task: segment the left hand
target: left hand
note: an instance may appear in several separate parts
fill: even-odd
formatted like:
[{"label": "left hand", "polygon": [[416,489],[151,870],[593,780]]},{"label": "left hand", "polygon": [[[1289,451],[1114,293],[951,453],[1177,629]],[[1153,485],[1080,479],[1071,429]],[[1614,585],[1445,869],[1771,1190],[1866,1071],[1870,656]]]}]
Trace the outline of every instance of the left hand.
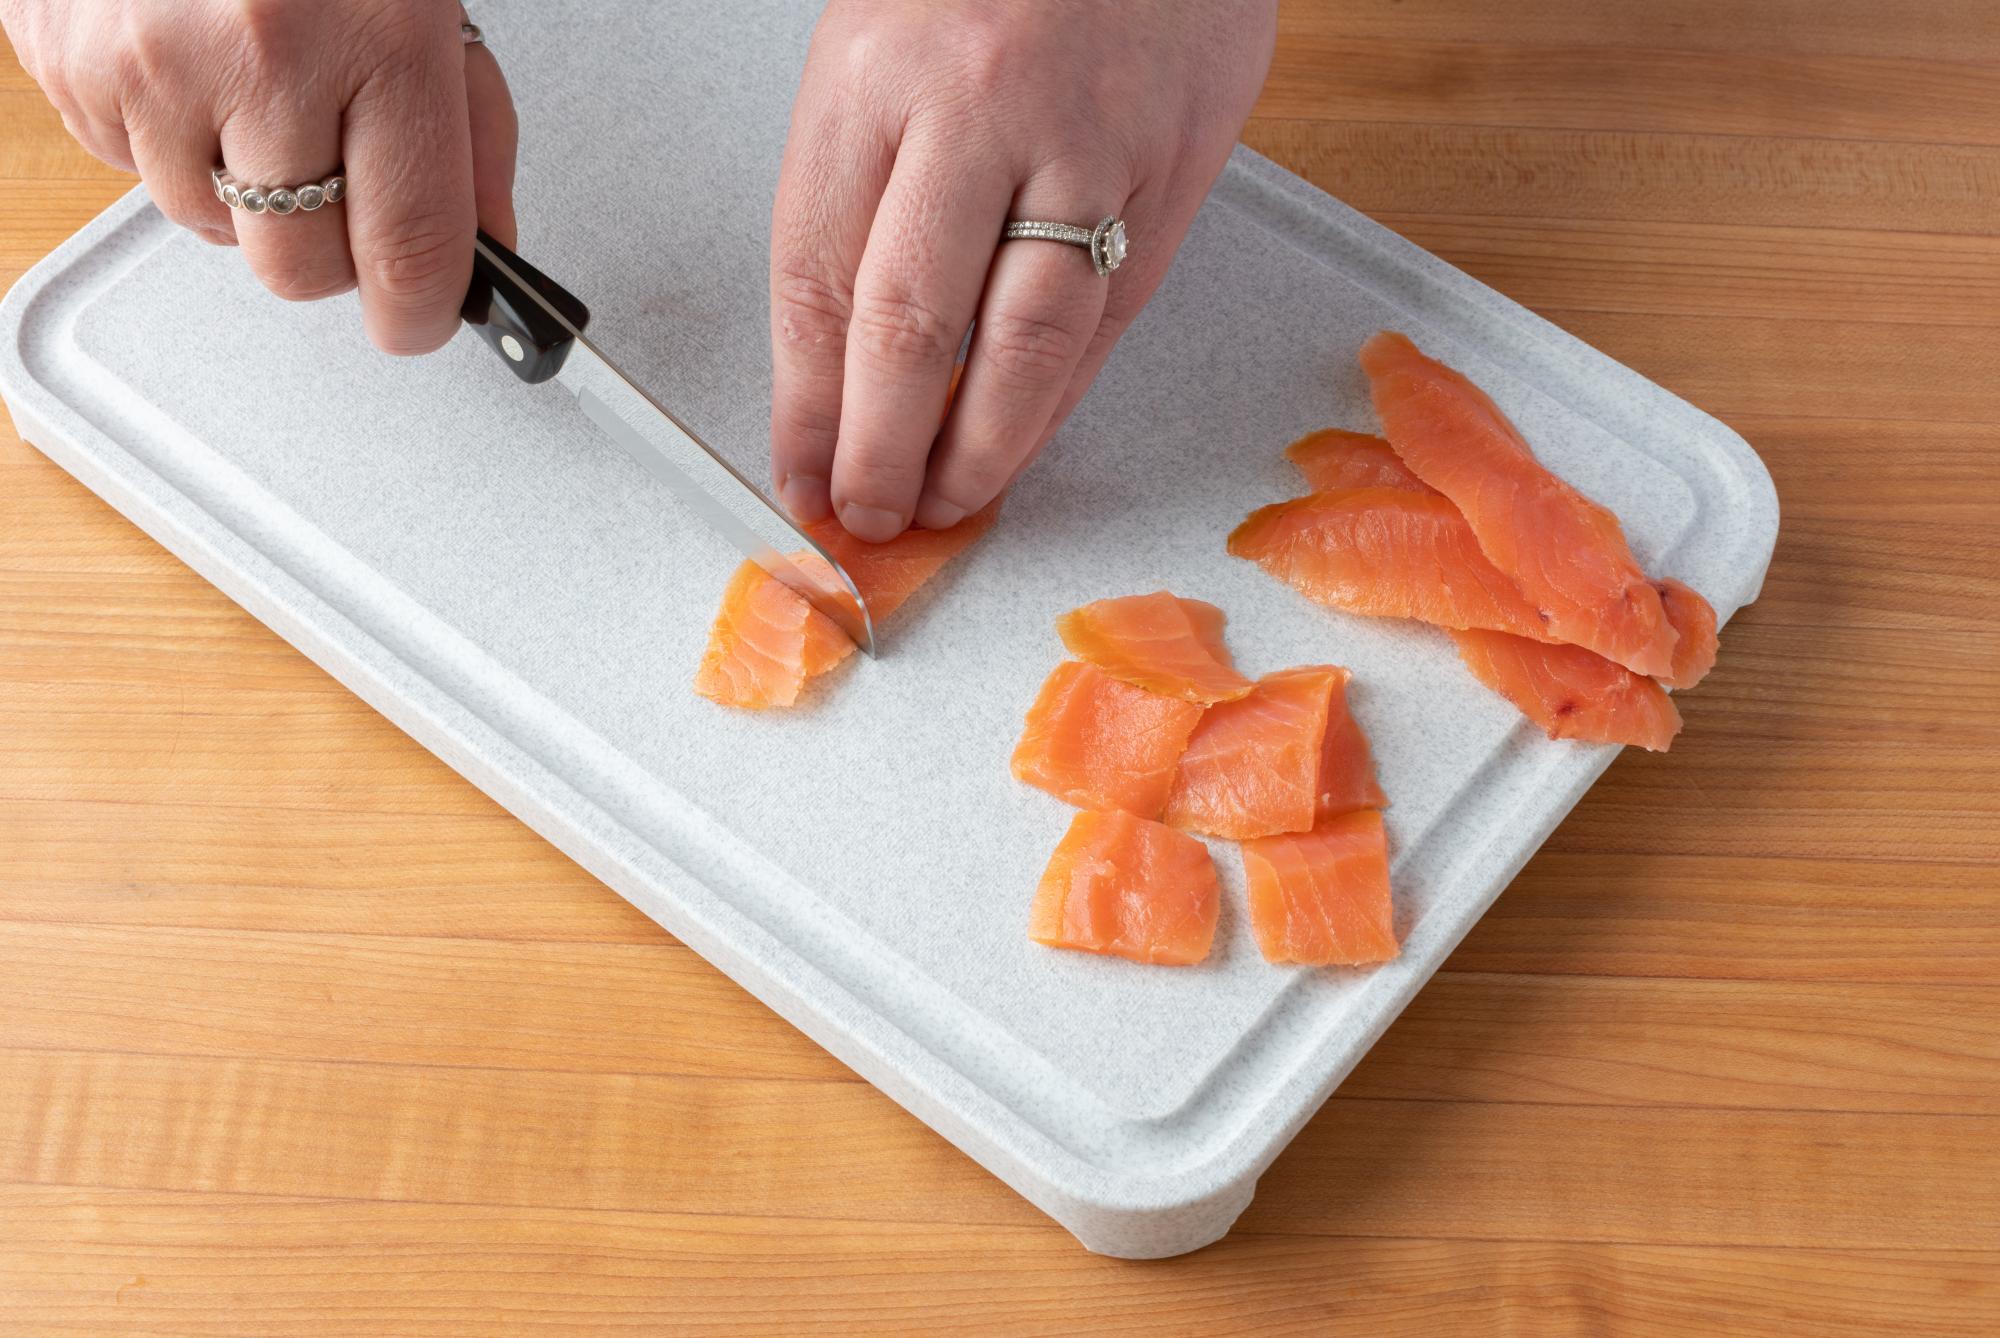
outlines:
[{"label": "left hand", "polygon": [[[885,542],[912,524],[944,529],[997,496],[1056,431],[1157,284],[1231,149],[1261,85],[1275,40],[1275,0],[832,0],[819,23],[796,100],[774,213],[770,275],[774,361],[773,473],[780,500],[802,521],[835,513],[857,538]],[[1093,224],[1110,214],[1127,221],[1131,259],[1105,280],[1080,248],[1040,241],[1000,242],[1003,225],[1012,218]],[[969,327],[974,333],[961,386],[940,431],[954,360]]]}]

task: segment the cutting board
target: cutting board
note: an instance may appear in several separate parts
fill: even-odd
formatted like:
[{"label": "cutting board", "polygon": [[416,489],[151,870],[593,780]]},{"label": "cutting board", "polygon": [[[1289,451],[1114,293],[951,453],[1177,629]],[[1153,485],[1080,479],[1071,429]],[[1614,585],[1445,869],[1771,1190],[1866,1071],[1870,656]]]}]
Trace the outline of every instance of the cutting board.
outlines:
[{"label": "cutting board", "polygon": [[[424,360],[390,360],[365,346],[351,300],[291,307],[261,292],[235,257],[177,232],[135,192],[35,269],[1,307],[0,387],[27,438],[521,818],[1069,1228],[1090,1248],[1123,1255],[1176,1254],[1218,1237],[1252,1196],[1256,1179],[1611,759],[1615,749],[1548,742],[1468,677],[1439,633],[1327,614],[1222,551],[1222,535],[1250,509],[1300,488],[1278,447],[1312,427],[1371,425],[1353,350],[1375,328],[1398,327],[1484,384],[1559,472],[1622,515],[1641,561],[1700,588],[1725,616],[1757,593],[1777,529],[1770,479],[1742,440],[1703,414],[1247,151],[1238,150],[1157,296],[988,538],[886,626],[882,659],[856,664],[792,714],[731,715],[686,687],[733,555],[583,421],[559,387],[522,388],[469,335]],[[1388,793],[1400,960],[1371,972],[1280,970],[1261,961],[1243,923],[1240,866],[1218,845],[1226,911],[1212,960],[1177,972],[1047,951],[1025,940],[1026,901],[1069,812],[1006,774],[1021,715],[1060,650],[1051,619],[1085,600],[1164,587],[1226,608],[1235,657],[1251,673],[1327,660],[1347,665]],[[764,283],[769,201],[813,9],[800,4],[610,6],[507,0],[479,10],[521,108],[520,251],[592,303],[597,340],[753,478],[765,470],[769,382]]]}]

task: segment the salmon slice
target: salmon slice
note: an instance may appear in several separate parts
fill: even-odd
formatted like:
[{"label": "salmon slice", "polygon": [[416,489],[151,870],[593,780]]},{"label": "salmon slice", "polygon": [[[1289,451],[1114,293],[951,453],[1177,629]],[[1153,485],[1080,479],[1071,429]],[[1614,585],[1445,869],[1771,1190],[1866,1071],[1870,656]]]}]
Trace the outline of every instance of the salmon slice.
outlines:
[{"label": "salmon slice", "polygon": [[725,589],[722,604],[694,680],[695,692],[723,705],[751,709],[793,706],[809,676],[832,667],[853,647],[839,627],[752,562],[741,563]]},{"label": "salmon slice", "polygon": [[1677,631],[1667,617],[1658,592],[1633,558],[1616,518],[1542,466],[1516,428],[1489,398],[1460,373],[1422,354],[1406,336],[1385,331],[1370,337],[1359,354],[1386,437],[1413,473],[1459,506],[1485,554],[1547,618],[1553,638],[1590,649],[1640,674],[1671,675]]},{"label": "salmon slice", "polygon": [[1364,810],[1322,820],[1309,832],[1271,836],[1245,842],[1242,847],[1252,930],[1263,955],[1271,962],[1316,966],[1373,964],[1393,959],[1400,951],[1394,933],[1385,830],[1380,812]]},{"label": "salmon slice", "polygon": [[1434,492],[1396,454],[1390,443],[1379,436],[1337,429],[1326,429],[1303,436],[1286,448],[1284,455],[1299,467],[1311,491],[1324,492],[1373,487],[1399,488],[1421,492]]},{"label": "salmon slice", "polygon": [[1325,819],[1361,809],[1379,809],[1387,806],[1387,799],[1377,780],[1370,746],[1347,704],[1347,686],[1351,676],[1343,669],[1337,669],[1330,688],[1328,713],[1317,782],[1316,818]]},{"label": "salmon slice", "polygon": [[1315,494],[1256,510],[1229,535],[1228,552],[1254,561],[1316,602],[1366,616],[1414,618],[1453,628],[1490,628],[1543,639],[1550,635],[1539,611],[1483,553],[1469,524],[1447,497],[1399,489],[1373,488]]},{"label": "salmon slice", "polygon": [[1126,811],[1148,819],[1159,817],[1173,780],[1176,766],[1203,713],[1202,705],[1134,688],[1086,662],[1065,661],[1052,672],[1028,712],[1025,730],[1011,758],[1014,777],[1081,808]]},{"label": "salmon slice", "polygon": [[1029,938],[1044,945],[1118,956],[1149,964],[1190,965],[1205,959],[1211,948],[1219,910],[1219,885],[1209,852],[1201,842],[1167,826],[1120,811],[1077,813],[1041,878],[1030,912]]},{"label": "salmon slice", "polygon": [[1717,620],[1714,610],[1704,597],[1680,581],[1666,579],[1655,582],[1667,616],[1678,632],[1671,670],[1659,680],[1666,686],[1678,689],[1692,688],[1713,668],[1718,652]]},{"label": "salmon slice", "polygon": [[1454,631],[1453,636],[1464,662],[1480,681],[1509,700],[1553,739],[1575,739],[1589,742],[1633,744],[1655,751],[1666,751],[1682,725],[1677,709],[1659,684],[1578,646],[1544,644],[1490,631]]},{"label": "salmon slice", "polygon": [[[748,709],[780,708],[795,705],[806,682],[838,665],[855,649],[840,627],[758,566],[746,560],[731,577],[694,680],[697,693],[723,705]],[[834,520],[806,526],[807,533],[838,560],[853,579],[878,623],[898,608],[949,561],[987,532],[998,513],[998,501],[945,531],[911,530],[884,544],[869,544],[852,537]],[[794,553],[793,562],[837,584],[827,566],[815,553]]]},{"label": "salmon slice", "polygon": [[804,526],[806,533],[846,570],[867,602],[872,619],[882,620],[896,611],[943,567],[989,531],[998,515],[1000,504],[998,499],[946,530],[911,529],[885,543],[873,544],[854,537],[835,519],[830,518]]},{"label": "salmon slice", "polygon": [[1056,620],[1058,633],[1069,651],[1128,684],[1160,694],[1202,704],[1241,698],[1251,690],[1252,681],[1234,669],[1222,640],[1225,615],[1213,605],[1162,592],[1100,600],[1066,613]]},{"label": "salmon slice", "polygon": [[1236,840],[1311,829],[1317,812],[1330,699],[1346,672],[1329,666],[1280,671],[1260,678],[1247,696],[1208,707],[1187,743],[1165,803],[1163,820],[1178,828]]}]

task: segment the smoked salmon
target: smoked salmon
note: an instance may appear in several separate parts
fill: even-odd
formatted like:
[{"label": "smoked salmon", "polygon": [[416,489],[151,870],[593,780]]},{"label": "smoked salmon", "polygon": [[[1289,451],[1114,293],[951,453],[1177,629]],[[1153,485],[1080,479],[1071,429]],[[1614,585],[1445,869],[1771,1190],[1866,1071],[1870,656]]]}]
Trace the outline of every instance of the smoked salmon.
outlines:
[{"label": "smoked salmon", "polygon": [[1489,397],[1458,372],[1421,353],[1406,336],[1385,331],[1372,336],[1361,348],[1360,359],[1384,433],[1405,465],[1459,508],[1487,558],[1516,583],[1521,594],[1545,615],[1553,638],[1592,650],[1642,675],[1671,675],[1678,633],[1666,613],[1659,593],[1632,556],[1616,517],[1542,466],[1520,433]]},{"label": "smoked salmon", "polygon": [[1579,646],[1545,644],[1491,631],[1453,631],[1462,660],[1480,681],[1509,700],[1553,739],[1574,739],[1588,742],[1634,744],[1655,751],[1666,751],[1681,726],[1680,715],[1666,692],[1656,682]]},{"label": "smoked salmon", "polygon": [[1313,494],[1256,510],[1228,536],[1228,553],[1252,560],[1314,601],[1369,616],[1414,618],[1447,627],[1495,629],[1543,639],[1550,635],[1540,612],[1484,554],[1471,528],[1451,501],[1441,496],[1392,487]]},{"label": "smoked salmon", "polygon": [[1666,579],[1655,582],[1668,618],[1678,632],[1670,673],[1660,676],[1662,684],[1677,689],[1692,688],[1713,668],[1718,652],[1717,620],[1713,607],[1697,591],[1677,580]]},{"label": "smoked salmon", "polygon": [[1201,842],[1160,823],[1115,811],[1078,813],[1053,854],[1040,881],[1030,910],[1030,938],[1044,945],[1124,957],[1144,964],[1187,965],[1202,961],[1210,952],[1218,917],[1220,888],[1209,852]]},{"label": "smoked salmon", "polygon": [[1346,671],[1323,667],[1283,671],[1260,678],[1247,696],[1208,707],[1183,751],[1162,815],[1164,822],[1181,829],[1235,840],[1311,829],[1318,808],[1319,784],[1331,693]]},{"label": "smoked salmon", "polygon": [[[806,682],[842,662],[855,647],[834,622],[752,562],[744,562],[731,577],[695,678],[696,693],[724,705],[748,709],[780,708],[795,705]],[[947,563],[988,531],[998,513],[998,501],[945,531],[912,530],[882,544],[870,544],[852,537],[833,519],[806,526],[806,532],[846,568],[878,622],[896,610]],[[830,572],[816,554],[801,552],[792,560],[830,577]]]},{"label": "smoked salmon", "polygon": [[1242,847],[1252,930],[1262,954],[1271,962],[1316,966],[1373,964],[1394,959],[1399,950],[1394,930],[1385,830],[1380,812],[1364,810],[1322,820],[1309,832],[1270,836],[1245,842]]},{"label": "smoked salmon", "polygon": [[1338,429],[1326,429],[1304,436],[1287,447],[1284,453],[1301,471],[1311,492],[1322,492],[1374,487],[1400,488],[1426,493],[1434,491],[1414,474],[1383,437]]},{"label": "smoked salmon", "polygon": [[1316,817],[1323,819],[1362,809],[1381,809],[1389,803],[1377,780],[1371,749],[1347,702],[1347,688],[1351,675],[1342,668],[1331,683],[1327,723],[1319,769]]},{"label": "smoked salmon", "polygon": [[1252,681],[1234,669],[1222,640],[1225,617],[1216,606],[1162,592],[1100,600],[1061,615],[1055,627],[1069,651],[1122,681],[1153,692],[1204,705],[1241,698],[1251,691]]},{"label": "smoked salmon", "polygon": [[1204,711],[1199,703],[1168,697],[1122,682],[1091,663],[1067,660],[1049,676],[1028,713],[1024,732],[1011,758],[1014,777],[1081,808],[1123,810],[1148,819],[1159,817],[1181,756]]},{"label": "smoked salmon", "polygon": [[741,563],[728,585],[694,681],[696,693],[724,705],[748,709],[794,706],[807,679],[838,664],[854,647],[838,626],[752,562]]}]

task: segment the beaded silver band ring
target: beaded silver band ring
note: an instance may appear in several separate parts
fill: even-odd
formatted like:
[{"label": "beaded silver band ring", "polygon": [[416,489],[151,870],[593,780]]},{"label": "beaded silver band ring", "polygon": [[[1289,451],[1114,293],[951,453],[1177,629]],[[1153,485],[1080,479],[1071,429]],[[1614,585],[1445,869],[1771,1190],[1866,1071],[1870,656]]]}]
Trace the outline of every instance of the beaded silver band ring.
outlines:
[{"label": "beaded silver band ring", "polygon": [[329,204],[339,203],[345,197],[346,185],[345,176],[335,172],[321,180],[294,186],[245,186],[224,168],[214,168],[211,174],[215,194],[228,207],[254,214],[268,213],[282,215],[297,211],[310,212]]}]

